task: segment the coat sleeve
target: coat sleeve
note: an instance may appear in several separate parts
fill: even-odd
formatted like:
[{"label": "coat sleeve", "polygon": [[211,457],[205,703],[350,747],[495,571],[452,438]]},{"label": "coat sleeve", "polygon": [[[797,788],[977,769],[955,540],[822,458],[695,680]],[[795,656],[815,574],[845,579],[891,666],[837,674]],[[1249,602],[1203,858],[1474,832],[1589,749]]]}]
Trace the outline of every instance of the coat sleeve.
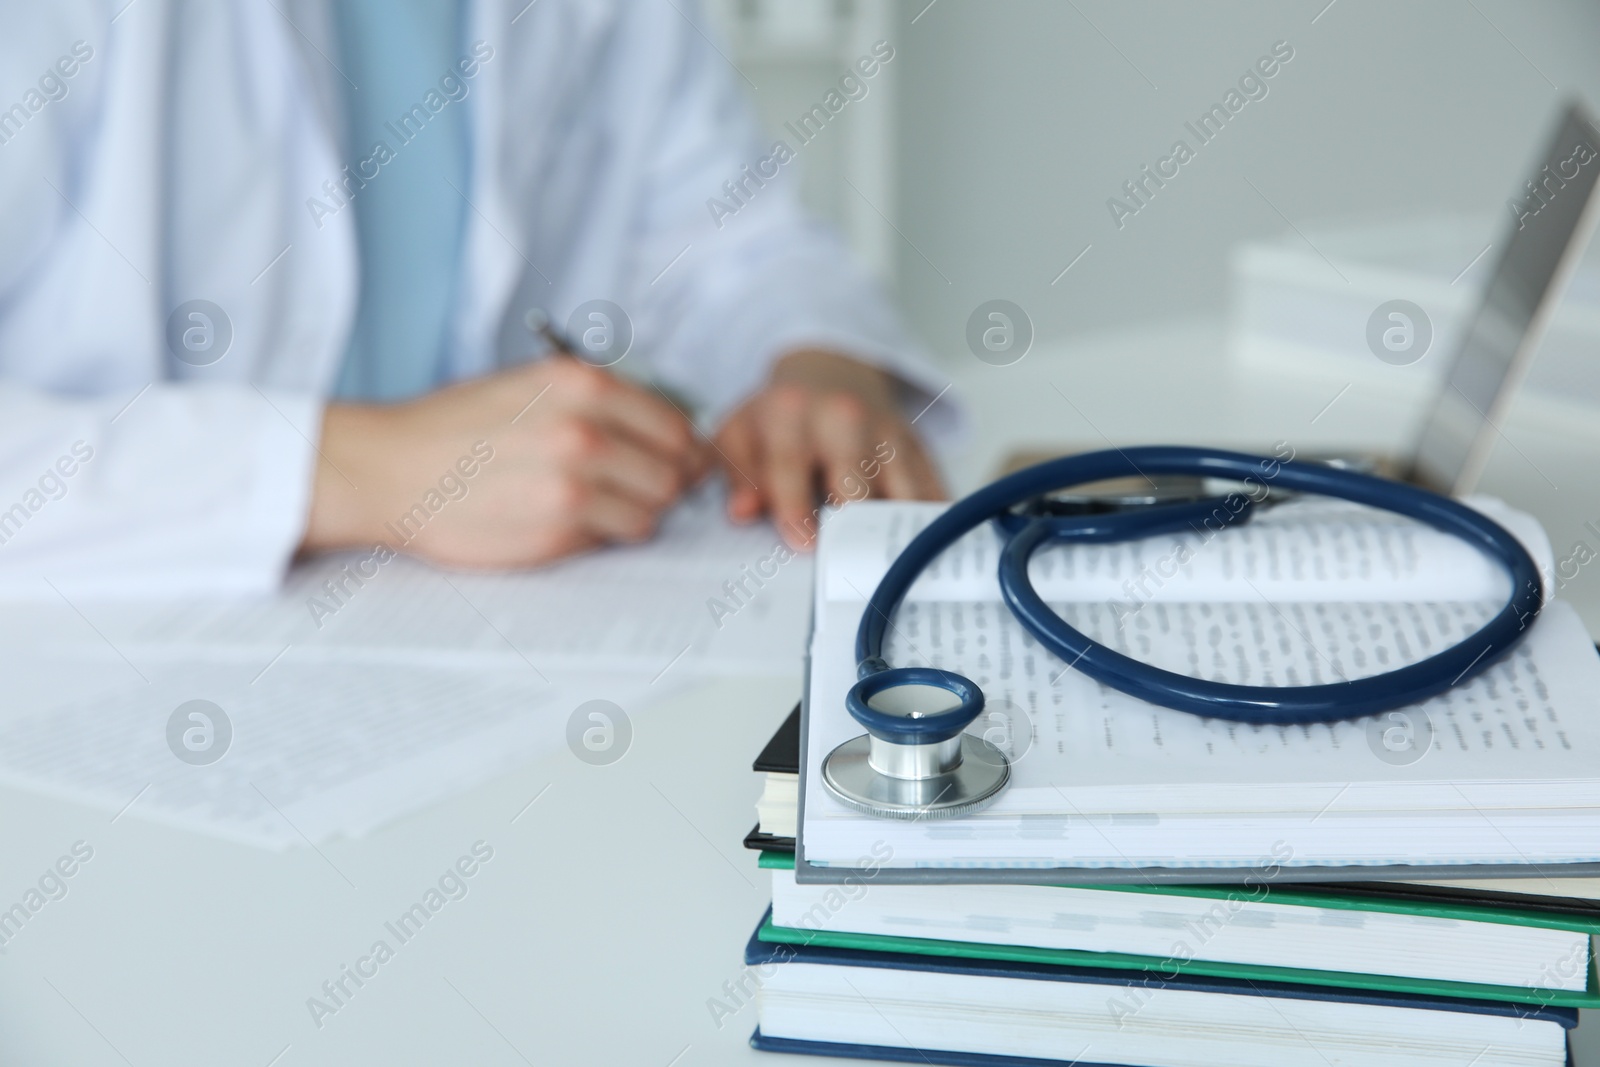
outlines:
[{"label": "coat sleeve", "polygon": [[13,597],[101,597],[268,593],[277,586],[302,535],[316,455],[310,438],[319,422],[320,402],[308,396],[233,386],[155,383],[135,395],[106,399],[73,399],[14,384],[0,382],[0,594]]},{"label": "coat sleeve", "polygon": [[[120,596],[267,593],[277,586],[304,533],[322,404],[312,393],[259,388],[244,381],[174,381],[151,354],[151,299],[131,283],[140,303],[103,282],[129,273],[116,248],[66,198],[90,152],[119,132],[101,128],[107,76],[119,58],[107,42],[114,6],[90,0],[67,0],[22,17],[0,39],[0,63],[27,90],[0,129],[0,315],[30,317],[26,328],[7,321],[0,369],[0,596],[54,600]],[[78,291],[40,318],[36,288],[66,275]],[[108,340],[85,347],[72,326],[93,315],[116,324]]]},{"label": "coat sleeve", "polygon": [[[657,375],[700,402],[703,420],[711,426],[762,383],[774,358],[804,345],[833,349],[885,368],[906,382],[908,416],[928,411],[917,427],[941,434],[953,428],[957,413],[948,396],[927,408],[950,384],[904,330],[880,285],[856,263],[833,231],[800,209],[795,192],[808,148],[785,130],[781,144],[762,138],[746,100],[741,76],[711,38],[696,4],[634,3],[626,23],[635,39],[627,51],[649,59],[631,62],[630,112],[649,116],[641,126],[649,140],[638,190],[631,283],[641,335],[647,330],[655,343],[651,356]],[[861,78],[868,95],[844,105],[832,122],[850,121],[849,108],[872,107],[871,79]],[[843,131],[825,127],[818,136],[839,138]]]}]

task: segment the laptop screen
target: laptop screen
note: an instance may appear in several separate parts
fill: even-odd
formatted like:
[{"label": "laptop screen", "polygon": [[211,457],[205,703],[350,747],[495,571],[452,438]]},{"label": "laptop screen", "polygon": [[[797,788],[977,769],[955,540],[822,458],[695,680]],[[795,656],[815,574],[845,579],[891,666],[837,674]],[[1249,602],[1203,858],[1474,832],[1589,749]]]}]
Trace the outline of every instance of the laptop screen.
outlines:
[{"label": "laptop screen", "polygon": [[1536,348],[1543,327],[1588,236],[1579,232],[1600,171],[1600,133],[1579,103],[1565,108],[1555,136],[1531,176],[1508,200],[1507,237],[1501,239],[1496,267],[1427,420],[1415,454],[1414,478],[1426,486],[1460,495],[1471,491],[1481,474],[1511,396]]}]

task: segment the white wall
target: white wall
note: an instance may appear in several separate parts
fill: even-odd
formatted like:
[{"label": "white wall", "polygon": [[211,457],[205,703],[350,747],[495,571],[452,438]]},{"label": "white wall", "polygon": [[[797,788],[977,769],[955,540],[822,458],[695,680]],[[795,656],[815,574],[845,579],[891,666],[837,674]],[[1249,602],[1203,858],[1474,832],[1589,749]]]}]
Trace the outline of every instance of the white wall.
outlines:
[{"label": "white wall", "polygon": [[[1153,319],[1222,312],[1226,293],[1225,257],[1234,242],[1329,218],[1402,219],[1448,211],[1499,211],[1568,90],[1600,104],[1600,5],[1570,0],[1353,0],[1285,2],[1136,0],[935,0],[901,0],[888,28],[898,53],[898,289],[915,328],[949,359],[969,359],[962,337],[966,318],[978,302],[1001,296],[1023,305],[1035,322],[1038,341]],[[1194,120],[1280,39],[1293,45],[1295,56],[1210,144],[1119,231],[1105,204],[1145,164],[1154,164]],[[1093,248],[1057,285],[1050,282],[1086,245]]]}]

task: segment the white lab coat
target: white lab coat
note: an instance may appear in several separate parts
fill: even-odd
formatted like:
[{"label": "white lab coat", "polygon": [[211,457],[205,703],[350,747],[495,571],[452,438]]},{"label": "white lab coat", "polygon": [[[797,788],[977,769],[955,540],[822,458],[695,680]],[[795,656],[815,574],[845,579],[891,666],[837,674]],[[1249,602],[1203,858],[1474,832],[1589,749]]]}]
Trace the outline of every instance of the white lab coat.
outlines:
[{"label": "white lab coat", "polygon": [[[1,108],[0,166],[0,595],[91,595],[263,592],[276,586],[304,530],[322,404],[346,345],[359,284],[351,208],[316,219],[308,200],[330,201],[323,183],[342,178],[341,74],[325,8],[312,0],[55,0],[11,11],[0,44]],[[944,386],[914,354],[883,300],[827,233],[803,217],[780,178],[718,228],[706,202],[770,149],[757,135],[728,64],[692,24],[694,4],[674,0],[476,0],[467,37],[495,50],[467,86],[473,150],[459,289],[451,328],[454,375],[473,376],[524,357],[532,346],[520,320],[529,307],[547,308],[558,322],[584,300],[610,298],[630,314],[637,338],[629,358],[699,402],[709,425],[760,384],[774,355],[800,344],[827,344],[882,363],[935,394]],[[166,343],[168,313],[191,298],[215,302],[232,322],[232,347],[216,364],[196,368],[174,358]]]}]

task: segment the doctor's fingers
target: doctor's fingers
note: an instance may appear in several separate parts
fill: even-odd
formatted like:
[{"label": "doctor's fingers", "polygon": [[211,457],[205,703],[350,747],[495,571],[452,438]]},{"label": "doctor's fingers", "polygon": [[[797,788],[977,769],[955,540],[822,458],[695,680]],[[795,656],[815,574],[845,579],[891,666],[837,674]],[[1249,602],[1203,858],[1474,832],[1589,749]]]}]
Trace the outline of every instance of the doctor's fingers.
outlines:
[{"label": "doctor's fingers", "polygon": [[752,409],[747,405],[732,415],[718,432],[715,441],[728,486],[728,514],[733,521],[741,523],[752,522],[760,516],[764,508],[765,497],[755,479],[760,475],[761,450]]},{"label": "doctor's fingers", "polygon": [[948,498],[942,479],[914,431],[898,419],[889,420],[874,444],[874,454],[882,489],[873,493],[896,499],[941,500]]},{"label": "doctor's fingers", "polygon": [[704,445],[686,415],[661,397],[605,371],[570,359],[563,359],[551,382],[552,394],[562,406],[585,413],[618,432],[628,435],[693,475],[698,475],[705,467]]},{"label": "doctor's fingers", "polygon": [[812,408],[811,437],[824,469],[826,489],[837,499],[845,502],[870,496],[897,499],[943,499],[944,492],[941,480],[911,427],[895,414],[872,407],[853,394],[837,393],[821,397]]},{"label": "doctor's fingers", "polygon": [[605,541],[635,543],[649,539],[655,533],[661,510],[642,503],[638,499],[603,485],[591,483],[579,489],[579,500],[573,516],[582,528]]},{"label": "doctor's fingers", "polygon": [[759,472],[754,477],[764,496],[780,533],[793,548],[807,548],[813,540],[816,524],[814,520],[817,459],[810,422],[812,395],[802,387],[780,385],[769,389],[756,414],[756,430],[760,451]]},{"label": "doctor's fingers", "polygon": [[622,433],[593,427],[593,439],[574,457],[576,468],[584,478],[656,511],[662,510],[676,502],[693,483],[694,475],[679,463],[662,456],[655,450]]},{"label": "doctor's fingers", "polygon": [[873,420],[871,411],[865,401],[853,394],[841,392],[821,395],[810,405],[809,434],[822,476],[822,486],[830,502],[859,499],[872,493],[872,483],[863,477],[872,448],[869,438]]}]

